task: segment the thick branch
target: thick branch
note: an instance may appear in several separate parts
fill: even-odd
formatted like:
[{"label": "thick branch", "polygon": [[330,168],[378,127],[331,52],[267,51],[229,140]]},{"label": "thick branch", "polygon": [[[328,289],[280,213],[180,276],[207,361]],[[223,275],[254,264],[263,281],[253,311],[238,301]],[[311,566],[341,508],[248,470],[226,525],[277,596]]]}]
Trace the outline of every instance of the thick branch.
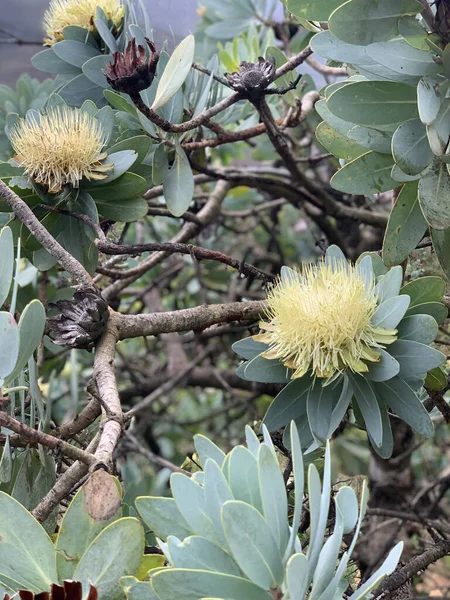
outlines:
[{"label": "thick branch", "polygon": [[111,313],[106,329],[96,346],[94,362],[94,379],[96,383],[99,399],[102,404],[102,420],[100,441],[95,455],[98,460],[111,468],[112,456],[122,432],[123,426],[123,417],[120,399],[118,393],[114,367],[115,349],[118,338],[118,331],[116,327],[116,313]]},{"label": "thick branch", "polygon": [[215,324],[234,321],[251,320],[256,320],[264,314],[266,304],[262,301],[254,301],[250,302],[240,302],[202,306],[163,313],[157,313],[137,315],[126,315],[114,312],[114,319],[118,332],[118,339],[124,339],[173,332],[179,332],[191,330],[199,331]]}]

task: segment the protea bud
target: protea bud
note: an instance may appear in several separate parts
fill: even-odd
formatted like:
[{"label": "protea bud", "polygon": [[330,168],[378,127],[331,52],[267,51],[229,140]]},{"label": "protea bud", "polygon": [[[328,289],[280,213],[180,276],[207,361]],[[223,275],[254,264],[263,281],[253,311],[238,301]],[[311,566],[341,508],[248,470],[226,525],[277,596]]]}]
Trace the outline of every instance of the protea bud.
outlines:
[{"label": "protea bud", "polygon": [[274,81],[275,73],[275,61],[274,57],[270,57],[266,60],[260,56],[257,63],[251,63],[244,61],[239,64],[239,71],[230,74],[226,74],[229,84],[235,91],[251,94],[256,92],[259,93],[270,85]]},{"label": "protea bud", "polygon": [[75,292],[73,301],[61,300],[48,306],[59,311],[60,315],[48,318],[48,325],[49,335],[56,344],[76,348],[91,349],[98,338],[102,335],[109,317],[109,313],[107,304],[100,294],[92,290]]},{"label": "protea bud", "polygon": [[446,43],[450,41],[450,0],[436,0],[435,4],[436,8],[435,21],[435,27],[436,31]]},{"label": "protea bud", "polygon": [[[50,592],[44,592],[36,594],[30,591],[21,590],[13,596],[22,600],[82,600],[82,585],[80,582],[68,581],[64,581],[62,586],[55,584],[52,585]],[[98,600],[98,593],[95,587],[91,585],[86,600]],[[7,593],[4,600],[11,600],[11,597]]]},{"label": "protea bud", "polygon": [[118,51],[113,54],[113,62],[108,64],[104,73],[108,82],[114,90],[128,94],[132,96],[149,87],[154,79],[156,68],[159,58],[159,54],[151,41],[145,38],[150,50],[149,58],[147,59],[145,47],[140,45],[137,47],[135,37],[128,44],[125,53]]}]

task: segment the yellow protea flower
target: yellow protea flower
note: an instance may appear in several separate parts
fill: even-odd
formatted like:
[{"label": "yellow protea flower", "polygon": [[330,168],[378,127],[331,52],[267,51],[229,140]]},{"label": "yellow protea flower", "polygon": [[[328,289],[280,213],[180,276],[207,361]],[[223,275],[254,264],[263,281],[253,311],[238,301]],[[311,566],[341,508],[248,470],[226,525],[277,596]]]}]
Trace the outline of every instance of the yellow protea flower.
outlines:
[{"label": "yellow protea flower", "polygon": [[278,359],[287,367],[294,370],[293,378],[302,377],[309,369],[316,377],[327,378],[348,368],[357,373],[368,372],[367,362],[376,362],[380,360],[379,348],[396,340],[397,330],[374,326],[371,320],[377,308],[377,297],[374,290],[374,283],[365,281],[357,268],[345,262],[339,262],[332,266],[322,261],[318,264],[305,266],[301,274],[293,272],[279,280],[268,292],[267,320],[260,323],[261,333],[252,339],[268,344],[270,348],[261,355],[267,359]]},{"label": "yellow protea flower", "polygon": [[96,119],[83,110],[63,106],[55,108],[38,117],[31,115],[17,123],[11,135],[11,143],[16,154],[14,158],[25,170],[25,174],[38,183],[47,188],[49,193],[58,193],[65,184],[77,188],[81,179],[98,180],[106,178],[113,165],[102,163],[108,154],[102,150],[106,140],[102,128]]},{"label": "yellow protea flower", "polygon": [[44,26],[47,37],[44,41],[46,45],[51,46],[57,42],[64,39],[63,34],[63,29],[68,26],[78,26],[95,32],[94,21],[96,17],[96,8],[100,6],[107,18],[113,22],[117,29],[120,25],[124,15],[125,9],[120,0],[51,0],[50,5],[44,16]]}]

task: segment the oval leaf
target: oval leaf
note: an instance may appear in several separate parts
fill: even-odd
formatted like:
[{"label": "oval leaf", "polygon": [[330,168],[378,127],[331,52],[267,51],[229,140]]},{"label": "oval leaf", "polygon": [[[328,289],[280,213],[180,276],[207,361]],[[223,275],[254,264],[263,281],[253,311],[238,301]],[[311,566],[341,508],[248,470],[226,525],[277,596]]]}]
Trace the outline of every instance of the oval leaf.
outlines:
[{"label": "oval leaf", "polygon": [[73,579],[80,582],[88,589],[91,584],[96,587],[100,598],[108,598],[108,600],[119,600],[124,597],[119,581],[120,577],[135,574],[139,568],[144,550],[144,530],[139,520],[129,517],[120,519],[107,526],[92,542],[81,559],[73,575]]},{"label": "oval leaf", "polygon": [[163,193],[168,208],[173,215],[178,217],[184,214],[192,201],[194,189],[194,180],[192,170],[184,150],[179,146],[176,147],[175,159],[165,178],[163,185]]},{"label": "oval leaf", "polygon": [[237,563],[248,578],[261,587],[267,589],[275,587],[283,581],[283,567],[280,552],[271,531],[261,513],[248,504],[238,501],[228,501],[223,505],[222,515],[224,530],[230,549]]},{"label": "oval leaf", "polygon": [[56,554],[53,544],[43,528],[21,504],[7,494],[0,492],[0,565],[1,575],[18,582],[21,588],[33,591],[36,593],[49,590],[51,584],[58,581],[56,569]]},{"label": "oval leaf", "polygon": [[154,102],[151,107],[152,110],[156,110],[165,104],[182,86],[190,70],[194,58],[195,46],[195,39],[193,35],[189,35],[177,46],[169,60],[163,73],[159,81]]},{"label": "oval leaf", "polygon": [[2,385],[4,380],[13,370],[17,360],[19,349],[19,332],[17,324],[11,314],[7,312],[0,312],[0,385]]},{"label": "oval leaf", "polygon": [[12,381],[18,376],[41,341],[43,336],[46,322],[46,316],[44,308],[40,301],[36,299],[28,304],[21,315],[18,326],[19,334],[19,350],[15,366],[13,372],[8,376],[8,380]]}]

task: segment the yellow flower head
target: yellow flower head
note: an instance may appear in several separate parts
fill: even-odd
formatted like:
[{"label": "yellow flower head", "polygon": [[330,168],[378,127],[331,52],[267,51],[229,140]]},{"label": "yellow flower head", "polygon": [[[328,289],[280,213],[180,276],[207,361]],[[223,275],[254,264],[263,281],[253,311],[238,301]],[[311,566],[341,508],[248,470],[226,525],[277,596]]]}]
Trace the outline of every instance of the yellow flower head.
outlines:
[{"label": "yellow flower head", "polygon": [[64,39],[63,34],[63,29],[68,26],[78,26],[92,31],[96,30],[93,22],[96,17],[96,6],[100,7],[103,11],[108,19],[112,21],[118,29],[123,19],[125,9],[120,0],[51,0],[50,5],[44,16],[44,26],[47,37],[45,40],[45,44],[50,46]]},{"label": "yellow flower head", "polygon": [[48,188],[49,193],[58,193],[64,185],[70,185],[76,188],[82,178],[99,180],[106,178],[113,165],[101,163],[108,155],[102,151],[105,141],[103,130],[97,120],[86,112],[78,109],[66,107],[58,107],[48,111],[48,113],[37,118],[33,116],[21,120],[12,132],[11,143],[16,154],[14,159],[25,168],[25,174],[38,183]]},{"label": "yellow flower head", "polygon": [[302,377],[310,368],[316,377],[328,378],[348,367],[355,372],[369,371],[365,361],[378,362],[381,354],[377,349],[396,340],[396,330],[373,326],[371,320],[377,307],[377,298],[374,291],[374,283],[366,283],[357,268],[345,262],[337,262],[332,266],[321,261],[318,265],[308,265],[300,274],[292,272],[277,282],[268,293],[267,321],[259,323],[263,332],[253,338],[270,346],[262,355],[265,359],[280,359],[285,366],[294,370],[293,378]]}]

